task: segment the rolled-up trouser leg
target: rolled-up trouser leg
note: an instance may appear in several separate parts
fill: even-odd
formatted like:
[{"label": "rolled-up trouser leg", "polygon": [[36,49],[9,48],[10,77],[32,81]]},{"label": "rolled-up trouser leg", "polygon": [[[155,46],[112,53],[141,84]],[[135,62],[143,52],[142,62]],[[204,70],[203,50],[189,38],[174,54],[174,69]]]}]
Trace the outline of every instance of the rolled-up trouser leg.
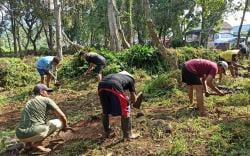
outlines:
[{"label": "rolled-up trouser leg", "polygon": [[122,115],[121,120],[121,127],[123,134],[123,138],[129,138],[131,136],[132,132],[131,121],[130,117],[123,117]]}]

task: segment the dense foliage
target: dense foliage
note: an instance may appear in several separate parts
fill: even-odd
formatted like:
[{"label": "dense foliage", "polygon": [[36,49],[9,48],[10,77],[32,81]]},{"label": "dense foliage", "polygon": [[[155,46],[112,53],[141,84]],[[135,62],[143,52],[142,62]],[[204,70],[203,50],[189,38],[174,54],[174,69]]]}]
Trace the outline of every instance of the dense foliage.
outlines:
[{"label": "dense foliage", "polygon": [[29,60],[22,60],[18,58],[0,58],[0,63],[1,61],[0,68],[0,87],[5,87],[9,88],[18,87],[23,87],[33,83],[33,84],[39,81],[38,74],[35,69],[34,66],[29,66],[24,62]]}]

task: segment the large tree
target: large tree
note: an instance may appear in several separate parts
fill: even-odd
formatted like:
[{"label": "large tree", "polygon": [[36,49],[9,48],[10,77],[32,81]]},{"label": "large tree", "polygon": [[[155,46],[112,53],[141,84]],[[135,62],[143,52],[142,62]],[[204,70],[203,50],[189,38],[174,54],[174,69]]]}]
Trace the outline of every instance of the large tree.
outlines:
[{"label": "large tree", "polygon": [[249,2],[249,0],[245,0],[244,8],[243,13],[241,20],[241,21],[238,32],[237,41],[237,47],[239,47],[241,32],[242,26],[244,21],[246,12],[248,8]]},{"label": "large tree", "polygon": [[227,0],[196,0],[196,1],[198,5],[201,9],[201,31],[200,44],[204,46],[206,46],[207,41],[209,34],[211,34],[216,26],[218,26],[222,21],[222,15],[226,12],[227,6]]},{"label": "large tree", "polygon": [[108,4],[107,2],[108,8],[108,20],[109,24],[110,38],[110,46],[111,50],[118,51],[120,51],[122,49],[121,45],[121,41],[119,35],[118,28],[119,30],[117,23],[117,15],[118,17],[117,13],[116,2],[115,0],[108,0]]}]

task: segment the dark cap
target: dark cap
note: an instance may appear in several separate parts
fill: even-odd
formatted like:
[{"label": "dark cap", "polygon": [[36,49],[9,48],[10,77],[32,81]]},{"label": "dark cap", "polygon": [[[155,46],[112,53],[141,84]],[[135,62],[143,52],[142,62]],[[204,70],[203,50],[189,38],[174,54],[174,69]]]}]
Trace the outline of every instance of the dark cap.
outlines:
[{"label": "dark cap", "polygon": [[33,92],[36,94],[41,92],[39,91],[44,91],[44,90],[48,92],[52,92],[54,90],[51,88],[49,88],[45,85],[40,83],[38,84],[34,87]]}]

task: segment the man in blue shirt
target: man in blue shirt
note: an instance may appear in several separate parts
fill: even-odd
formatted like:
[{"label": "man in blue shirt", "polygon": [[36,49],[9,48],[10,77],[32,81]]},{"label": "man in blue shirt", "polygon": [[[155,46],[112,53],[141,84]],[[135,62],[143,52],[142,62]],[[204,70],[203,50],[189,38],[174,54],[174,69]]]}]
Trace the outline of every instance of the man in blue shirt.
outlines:
[{"label": "man in blue shirt", "polygon": [[38,71],[41,77],[41,83],[44,84],[45,84],[45,79],[46,77],[47,87],[49,87],[50,82],[51,78],[55,79],[57,78],[53,75],[52,71],[54,67],[55,68],[58,65],[60,61],[59,57],[55,56],[47,56],[39,58],[36,64],[37,71]]}]

